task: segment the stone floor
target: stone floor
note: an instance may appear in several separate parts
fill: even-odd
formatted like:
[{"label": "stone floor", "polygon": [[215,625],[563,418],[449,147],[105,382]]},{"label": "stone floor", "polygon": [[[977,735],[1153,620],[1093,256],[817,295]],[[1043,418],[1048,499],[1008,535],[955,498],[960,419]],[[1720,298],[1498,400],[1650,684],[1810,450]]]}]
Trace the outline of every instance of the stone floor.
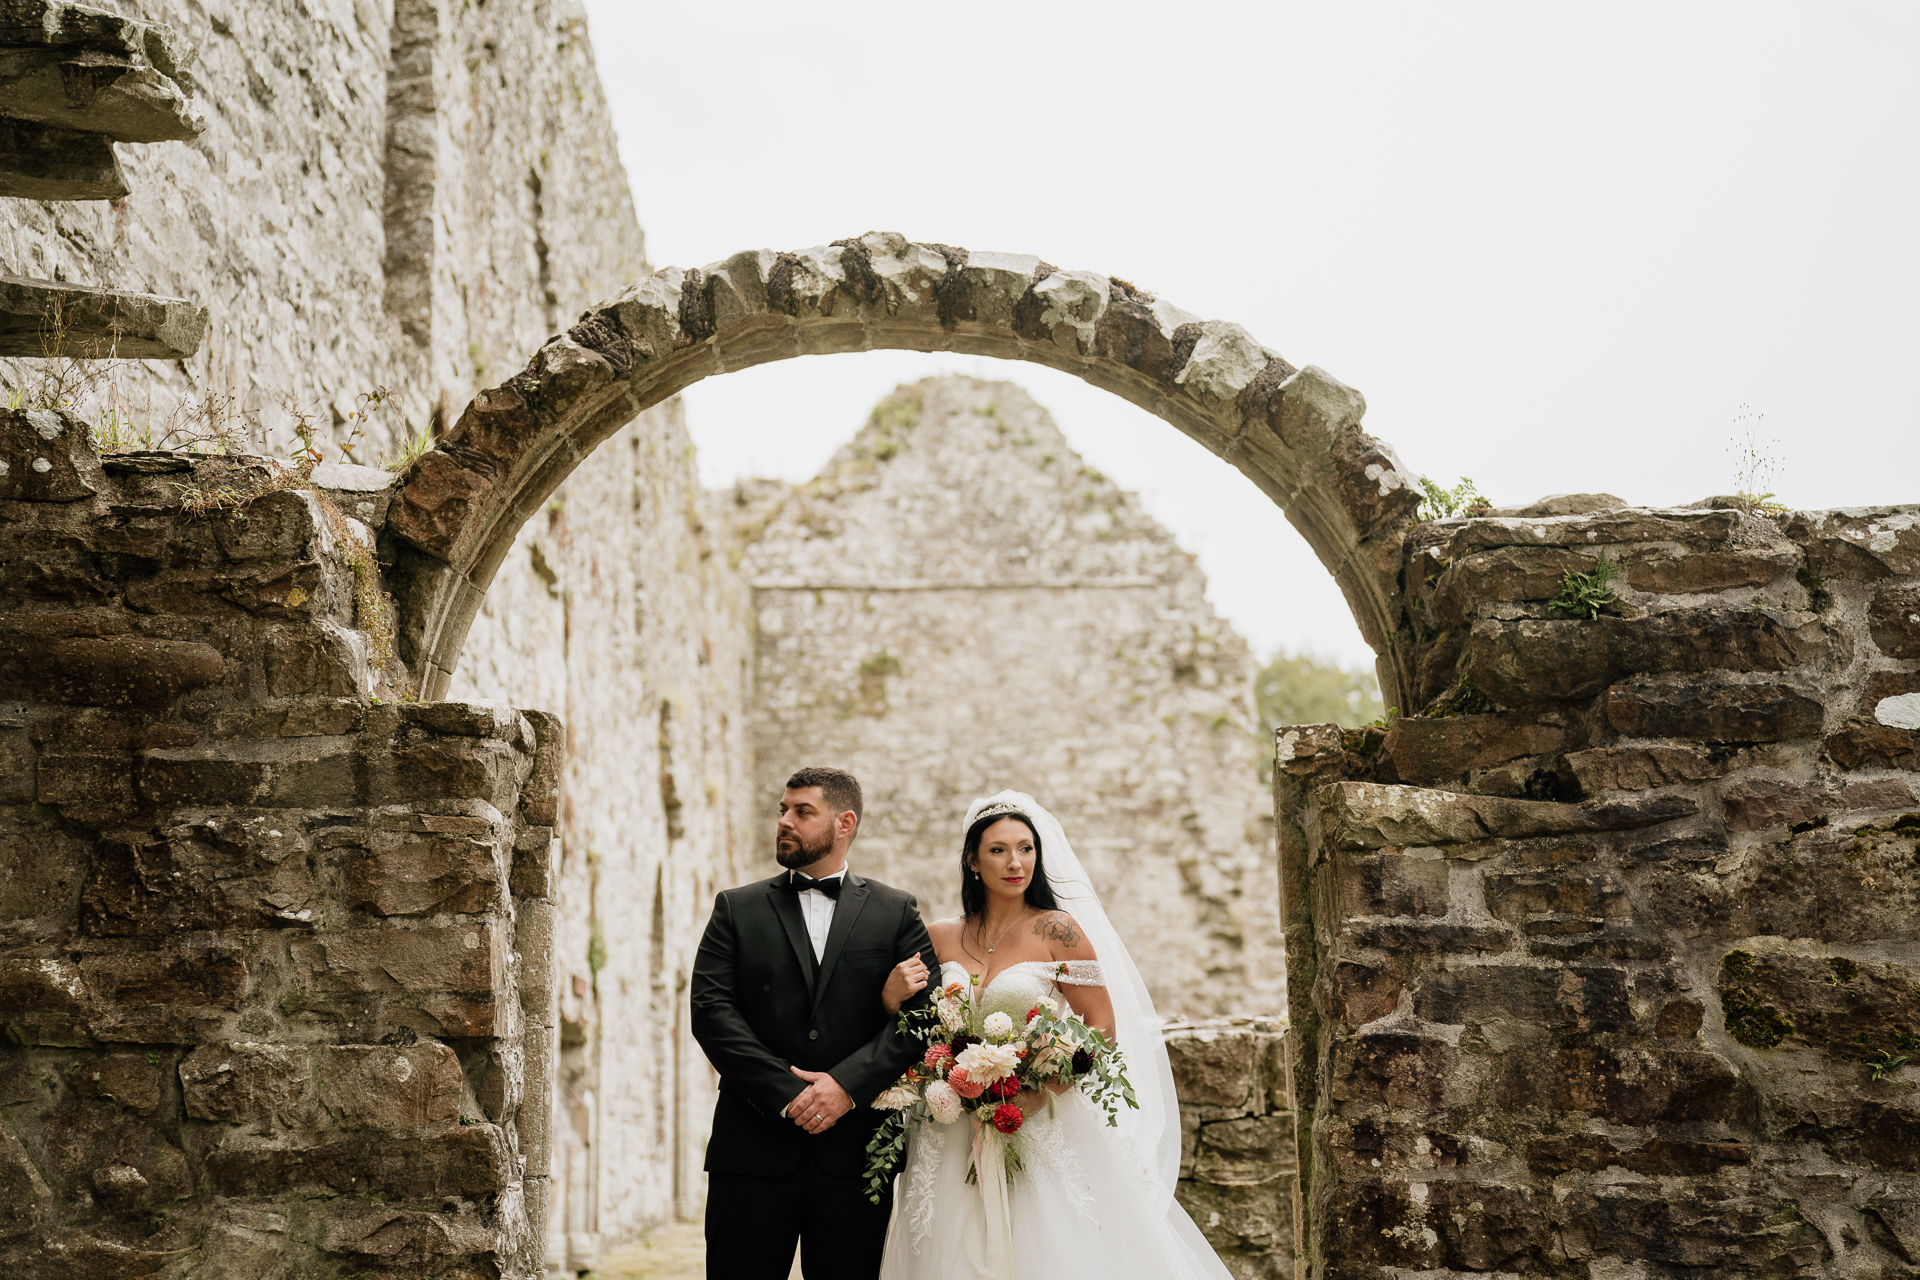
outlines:
[{"label": "stone floor", "polygon": [[[590,1280],[705,1280],[704,1226],[700,1222],[668,1224],[654,1230],[641,1242],[607,1256],[590,1276]],[[797,1256],[789,1280],[802,1280]]]}]

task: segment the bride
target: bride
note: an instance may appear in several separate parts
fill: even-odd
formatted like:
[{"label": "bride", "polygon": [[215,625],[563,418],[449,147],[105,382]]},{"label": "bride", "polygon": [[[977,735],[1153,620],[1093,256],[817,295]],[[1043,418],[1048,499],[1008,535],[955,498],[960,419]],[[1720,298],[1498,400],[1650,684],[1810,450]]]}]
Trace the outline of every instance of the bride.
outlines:
[{"label": "bride", "polygon": [[[943,985],[978,978],[975,1001],[984,1012],[1005,1011],[1020,1023],[1041,997],[1053,996],[1118,1043],[1140,1107],[1121,1107],[1117,1128],[1072,1085],[1056,1085],[1057,1094],[1024,1090],[1015,1100],[1027,1115],[1018,1135],[1024,1168],[1013,1174],[1003,1211],[988,1212],[988,1179],[966,1182],[974,1145],[970,1122],[920,1125],[910,1139],[881,1270],[882,1280],[1009,1280],[1013,1277],[1149,1277],[1170,1280],[1229,1280],[1229,1274],[1173,1196],[1181,1148],[1178,1107],[1164,1043],[1150,997],[1057,821],[1026,794],[1006,790],[970,806],[961,858],[963,916],[930,925]],[[916,956],[897,967],[886,984],[882,999],[890,1013],[929,982],[925,965]]]}]

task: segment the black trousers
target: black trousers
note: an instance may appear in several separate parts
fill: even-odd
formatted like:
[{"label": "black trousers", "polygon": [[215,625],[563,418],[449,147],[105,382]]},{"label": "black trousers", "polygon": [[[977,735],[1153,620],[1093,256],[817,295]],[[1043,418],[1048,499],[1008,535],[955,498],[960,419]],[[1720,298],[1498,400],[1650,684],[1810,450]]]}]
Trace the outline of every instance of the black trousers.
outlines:
[{"label": "black trousers", "polygon": [[810,1280],[878,1280],[891,1208],[891,1188],[876,1206],[867,1199],[864,1177],[826,1174],[810,1152],[795,1172],[779,1177],[709,1173],[705,1223],[707,1280],[788,1280],[797,1242],[801,1251],[802,1274]]}]

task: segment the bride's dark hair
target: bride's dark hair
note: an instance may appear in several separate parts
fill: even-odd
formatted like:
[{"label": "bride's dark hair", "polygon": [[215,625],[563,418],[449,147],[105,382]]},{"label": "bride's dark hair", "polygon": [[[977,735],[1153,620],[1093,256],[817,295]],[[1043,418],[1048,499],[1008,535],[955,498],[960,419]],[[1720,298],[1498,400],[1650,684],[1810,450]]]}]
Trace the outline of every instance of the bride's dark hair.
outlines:
[{"label": "bride's dark hair", "polygon": [[961,894],[963,914],[967,916],[983,916],[986,900],[984,884],[971,864],[978,852],[985,829],[1004,819],[1016,820],[1026,826],[1033,837],[1034,859],[1024,899],[1027,905],[1043,910],[1057,910],[1058,906],[1045,873],[1041,838],[1030,819],[1024,814],[1003,811],[983,815],[968,828],[961,853]]}]

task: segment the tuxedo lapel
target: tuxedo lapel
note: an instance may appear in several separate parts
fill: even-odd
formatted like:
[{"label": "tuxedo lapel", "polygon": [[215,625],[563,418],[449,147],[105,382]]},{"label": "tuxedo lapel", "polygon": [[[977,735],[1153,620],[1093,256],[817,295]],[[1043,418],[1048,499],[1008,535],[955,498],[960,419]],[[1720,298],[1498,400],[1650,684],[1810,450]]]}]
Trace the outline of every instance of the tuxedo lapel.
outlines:
[{"label": "tuxedo lapel", "polygon": [[809,989],[810,1003],[817,1003],[818,993],[823,984],[817,981],[816,968],[811,941],[796,895],[784,885],[784,875],[770,884],[768,894],[773,909],[782,924],[795,957]]},{"label": "tuxedo lapel", "polygon": [[812,1009],[816,1012],[848,938],[866,901],[869,892],[864,881],[848,871],[845,877],[824,948],[819,977],[812,993]]}]

